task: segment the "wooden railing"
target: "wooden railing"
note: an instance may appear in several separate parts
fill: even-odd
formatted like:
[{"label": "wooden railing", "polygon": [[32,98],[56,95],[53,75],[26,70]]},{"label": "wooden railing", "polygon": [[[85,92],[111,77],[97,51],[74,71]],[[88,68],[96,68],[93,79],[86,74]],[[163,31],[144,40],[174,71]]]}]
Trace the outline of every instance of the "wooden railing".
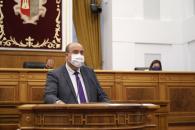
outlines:
[{"label": "wooden railing", "polygon": [[157,125],[155,124],[155,120],[153,120],[154,111],[160,108],[158,105],[150,104],[120,104],[110,104],[104,103],[106,104],[69,104],[61,105],[49,104],[51,105],[45,104],[31,104],[19,106],[19,110],[21,113],[20,126],[20,130],[46,130],[44,129],[60,130],[64,129],[71,130],[100,130],[104,129],[109,130],[119,130],[136,129],[140,129],[144,130],[149,128],[154,129]]}]

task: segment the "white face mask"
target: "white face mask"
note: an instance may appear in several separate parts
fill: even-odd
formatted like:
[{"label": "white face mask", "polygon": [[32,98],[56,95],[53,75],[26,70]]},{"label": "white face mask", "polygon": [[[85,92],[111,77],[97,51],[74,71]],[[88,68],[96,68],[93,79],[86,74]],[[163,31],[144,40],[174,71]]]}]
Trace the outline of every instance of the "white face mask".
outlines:
[{"label": "white face mask", "polygon": [[84,56],[79,53],[80,54],[73,54],[71,55],[71,59],[70,63],[74,66],[78,68],[79,68],[84,65]]}]

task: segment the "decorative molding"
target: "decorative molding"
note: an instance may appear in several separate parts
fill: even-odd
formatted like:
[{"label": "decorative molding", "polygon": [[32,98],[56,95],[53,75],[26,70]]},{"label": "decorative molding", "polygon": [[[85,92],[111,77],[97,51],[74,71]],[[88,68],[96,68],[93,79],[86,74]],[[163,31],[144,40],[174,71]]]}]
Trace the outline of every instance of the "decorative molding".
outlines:
[{"label": "decorative molding", "polygon": [[139,44],[148,45],[155,45],[168,46],[172,46],[174,44],[172,43],[154,43],[150,42],[152,43],[146,42],[135,42],[135,44]]},{"label": "decorative molding", "polygon": [[142,109],[137,109],[136,111],[130,112],[132,111],[126,112],[117,112],[108,114],[104,112],[95,112],[91,114],[90,112],[79,112],[73,113],[71,112],[62,114],[61,112],[57,113],[41,113],[38,111],[37,110],[37,115],[35,115],[35,126],[40,126],[45,127],[50,126],[67,127],[74,128],[76,125],[77,127],[84,126],[89,126],[93,128],[97,127],[110,126],[116,126],[116,128],[119,123],[121,127],[122,126],[126,126],[146,124],[145,118],[146,120],[148,115],[147,113],[139,112]]}]

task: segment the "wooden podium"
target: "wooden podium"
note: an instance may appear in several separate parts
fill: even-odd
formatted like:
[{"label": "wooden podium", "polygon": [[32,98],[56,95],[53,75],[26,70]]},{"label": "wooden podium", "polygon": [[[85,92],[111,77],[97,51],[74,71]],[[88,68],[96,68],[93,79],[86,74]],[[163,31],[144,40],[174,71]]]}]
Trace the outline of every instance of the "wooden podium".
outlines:
[{"label": "wooden podium", "polygon": [[121,104],[123,103],[116,104],[118,103],[111,104],[103,103],[105,104],[67,104],[63,105],[47,104],[30,104],[22,105],[18,107],[21,114],[20,121],[20,130],[126,130],[133,129],[146,130],[151,130],[155,129],[156,125],[153,119],[154,117],[154,111],[160,108],[160,105],[148,104],[139,104],[129,103]]}]

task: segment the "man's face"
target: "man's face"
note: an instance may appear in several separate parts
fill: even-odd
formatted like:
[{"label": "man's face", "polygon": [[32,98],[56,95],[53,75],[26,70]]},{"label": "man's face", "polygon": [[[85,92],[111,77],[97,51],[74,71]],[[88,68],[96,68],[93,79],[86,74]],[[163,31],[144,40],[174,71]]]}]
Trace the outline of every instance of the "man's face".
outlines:
[{"label": "man's face", "polygon": [[71,59],[71,55],[73,54],[77,54],[81,53],[79,54],[84,55],[84,51],[83,47],[79,44],[75,43],[72,43],[69,47],[69,49],[67,53],[66,54],[66,62],[70,63]]}]

